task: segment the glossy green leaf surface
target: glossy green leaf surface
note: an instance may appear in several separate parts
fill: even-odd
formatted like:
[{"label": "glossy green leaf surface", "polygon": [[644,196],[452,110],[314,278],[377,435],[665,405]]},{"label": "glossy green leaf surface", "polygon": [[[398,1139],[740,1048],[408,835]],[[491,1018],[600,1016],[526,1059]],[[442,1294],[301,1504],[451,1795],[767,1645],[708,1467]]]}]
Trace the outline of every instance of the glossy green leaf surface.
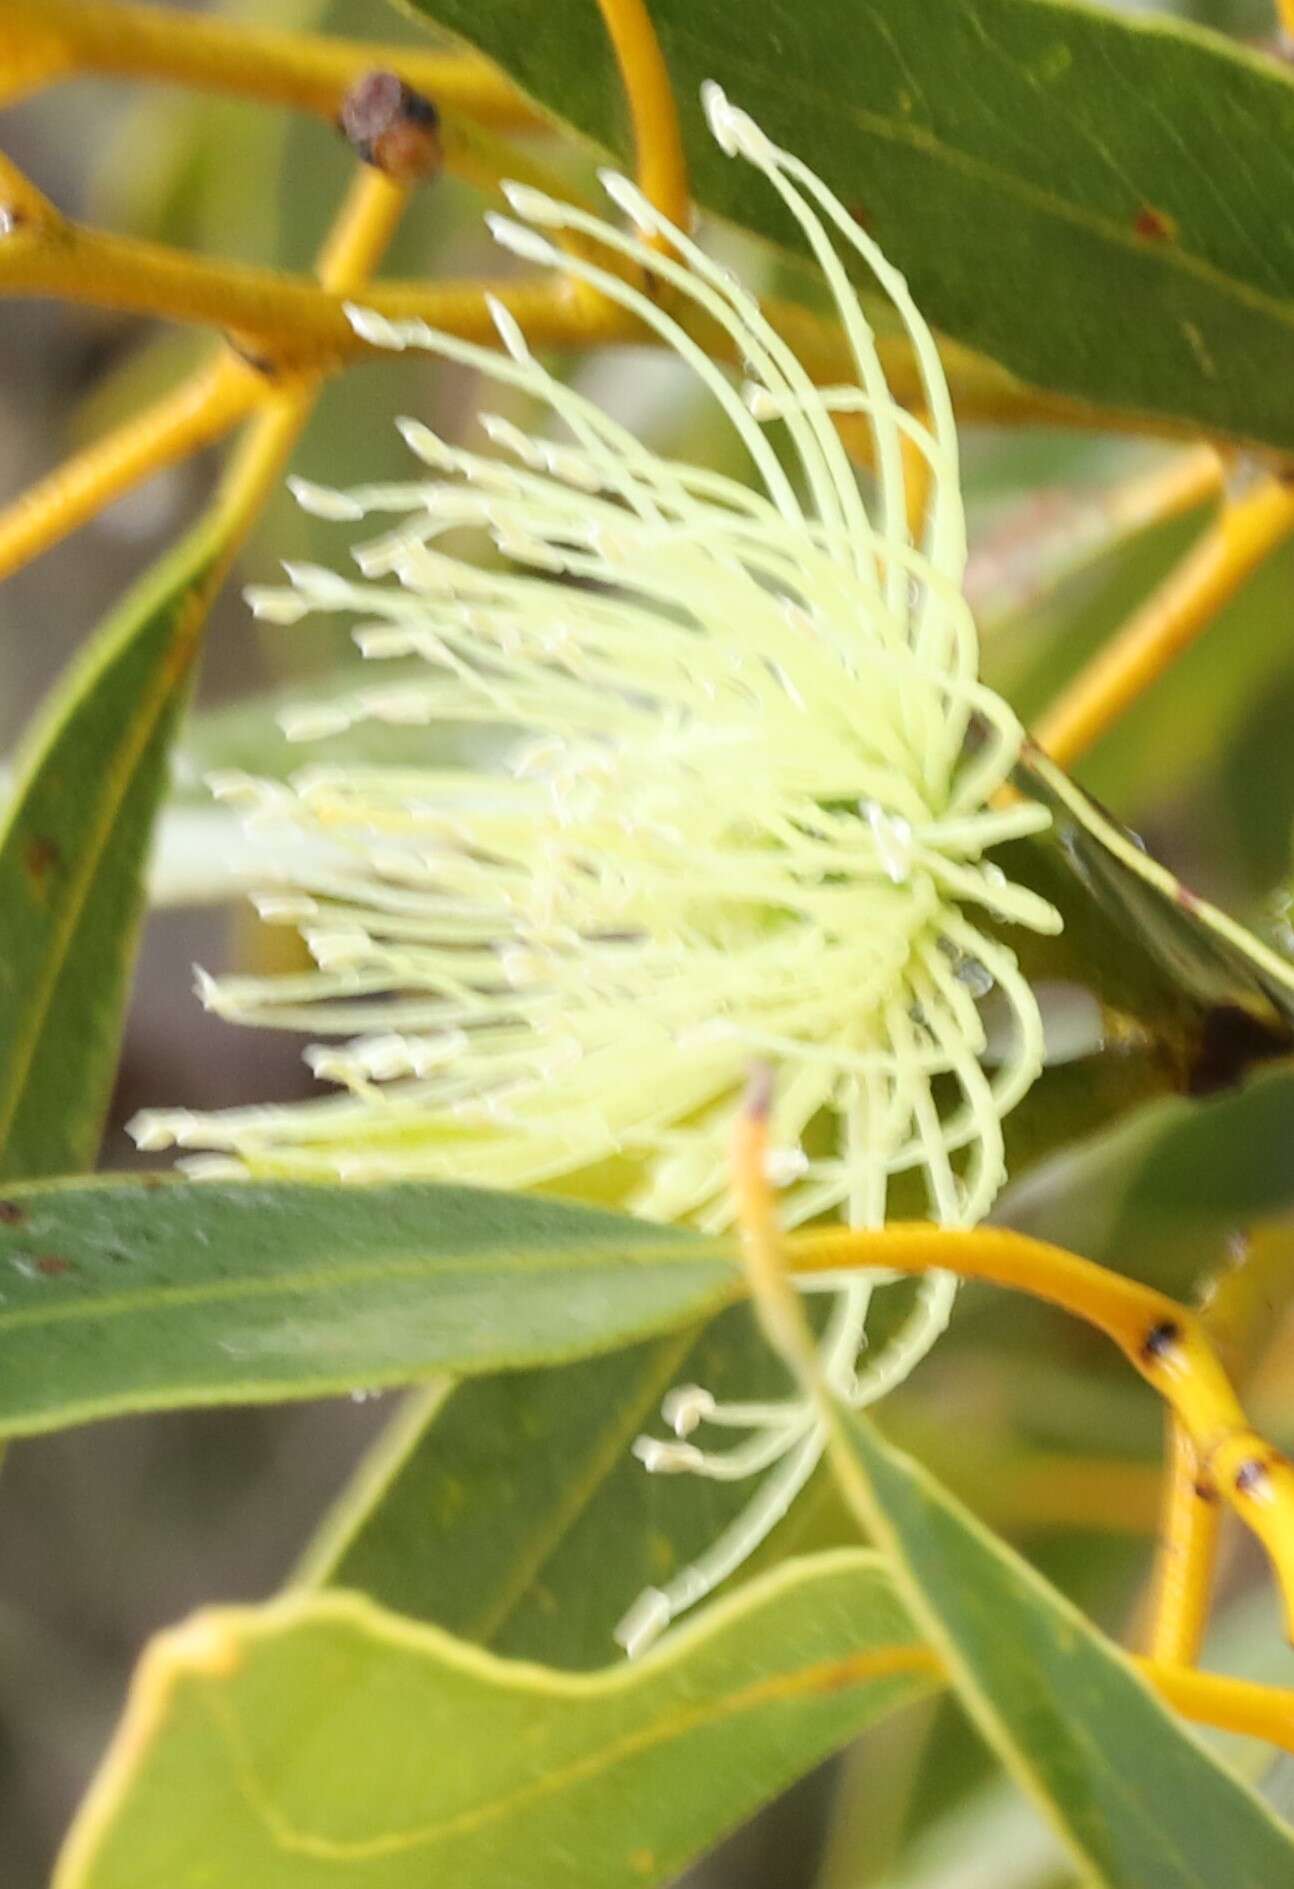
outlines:
[{"label": "glossy green leaf surface", "polygon": [[921,1466],[884,1442],[867,1420],[847,1414],[838,1418],[832,1453],[843,1488],[888,1559],[915,1624],[940,1655],[954,1687],[990,1745],[1056,1826],[1081,1868],[1083,1883],[1120,1889],[1263,1889],[1294,1878],[1294,1836],[1253,1792],[1210,1754],[1155,1697],[1114,1646],[1007,1546],[986,1532]]},{"label": "glossy green leaf surface", "polygon": [[[652,0],[651,10],[679,100],[695,195],[700,205],[781,242],[792,235],[773,194],[749,166],[725,159],[705,132],[697,96],[703,80],[715,80],[776,139],[809,162],[905,272],[928,319],[1031,381],[1115,409],[1156,413],[1288,447],[1294,442],[1294,385],[1287,371],[1294,316],[1294,247],[1288,239],[1287,180],[1279,154],[1294,146],[1294,87],[1279,63],[1167,18],[1134,18],[1066,0],[882,0],[843,11],[837,0],[768,0],[753,31],[748,10],[723,0]],[[628,163],[632,153],[622,93],[595,0],[416,0],[421,12],[479,45],[554,114]]]},{"label": "glossy green leaf surface", "polygon": [[95,1157],[112,1086],[143,903],[143,875],[156,813],[166,785],[169,749],[184,702],[221,543],[213,530],[203,527],[182,542],[97,630],[66,681],[57,689],[33,735],[0,836],[0,1178],[56,1174],[88,1167]]},{"label": "glossy green leaf surface", "polygon": [[752,1587],[638,1663],[583,1677],[505,1662],[348,1595],[293,1596],[260,1609],[210,1610],[155,1643],[142,1664],[122,1728],[54,1875],[62,1889],[428,1889],[433,1883],[482,1889],[636,1889],[669,1882],[694,1854],[872,1720],[930,1687],[933,1672],[876,1558],[849,1550],[786,1568]]},{"label": "glossy green leaf surface", "polygon": [[0,1435],[40,1431],[119,1412],[315,1396],[357,1387],[407,1383],[438,1374],[493,1371],[586,1355],[700,1318],[737,1296],[740,1276],[722,1246],[682,1231],[552,1201],[435,1185],[339,1188],[296,1183],[206,1184],[110,1182],[8,1189],[0,1203]]}]

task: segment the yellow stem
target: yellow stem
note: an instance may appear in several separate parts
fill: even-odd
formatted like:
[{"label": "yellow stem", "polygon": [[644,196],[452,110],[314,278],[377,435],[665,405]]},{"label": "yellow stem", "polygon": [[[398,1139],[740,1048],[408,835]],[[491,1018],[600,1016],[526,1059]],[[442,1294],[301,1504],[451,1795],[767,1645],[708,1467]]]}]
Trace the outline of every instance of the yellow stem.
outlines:
[{"label": "yellow stem", "polygon": [[1176,1414],[1169,1417],[1169,1449],[1155,1573],[1155,1596],[1148,1651],[1151,1659],[1184,1667],[1196,1664],[1206,1630],[1220,1515],[1216,1490],[1203,1479],[1194,1443]]},{"label": "yellow stem", "polygon": [[[100,233],[68,222],[53,239],[22,227],[0,240],[0,294],[50,296],[215,327],[232,334],[257,360],[284,370],[328,371],[347,359],[373,352],[352,330],[344,312],[345,292],[271,269],[191,257],[166,245]],[[536,346],[630,337],[638,328],[623,312],[591,304],[549,276],[531,282],[512,278],[461,283],[384,284],[365,289],[365,304],[394,319],[420,318],[470,338],[495,339],[485,299],[487,290],[499,296],[527,323]]]},{"label": "yellow stem", "polygon": [[1086,752],[1203,632],[1247,578],[1294,530],[1294,485],[1277,476],[1266,476],[1249,492],[1224,504],[1217,518],[1182,561],[1126,625],[1067,688],[1034,729],[1038,744],[1059,763],[1067,766]]},{"label": "yellow stem", "polygon": [[680,228],[687,228],[690,199],[688,176],[673,86],[645,0],[598,0],[615,54],[632,117],[638,184],[651,204]]},{"label": "yellow stem", "polygon": [[818,1360],[799,1295],[791,1285],[785,1263],[777,1205],[768,1170],[769,1107],[771,1099],[771,1073],[762,1063],[752,1071],[743,1105],[735,1119],[730,1157],[730,1179],[753,1306],[769,1342],[803,1383],[814,1384],[818,1379]]},{"label": "yellow stem", "polygon": [[1131,534],[1186,514],[1221,493],[1225,469],[1224,459],[1213,446],[1199,445],[1173,455],[1166,463],[1113,488],[1106,502],[1111,525],[1119,532]]},{"label": "yellow stem", "polygon": [[[60,220],[56,236],[0,229],[0,295],[49,296],[212,327],[239,335],[253,354],[286,368],[330,370],[349,360],[379,352],[352,332],[339,297],[303,276],[188,256],[168,246],[109,235]],[[658,339],[600,297],[578,293],[552,278],[512,278],[452,283],[387,281],[365,289],[365,304],[393,319],[420,319],[457,336],[493,343],[497,340],[484,300],[487,291],[498,295],[519,319],[535,346],[641,345]],[[986,359],[948,342],[942,351],[962,419],[995,424],[1050,424],[1092,429],[1133,425],[1125,417],[1030,388]],[[820,383],[847,378],[856,370],[840,328],[783,299],[768,298],[763,310]],[[880,355],[898,399],[919,396],[919,376],[909,344],[882,337]],[[732,345],[703,320],[662,293],[658,298],[717,359],[732,359]]]},{"label": "yellow stem", "polygon": [[1294,1692],[1249,1681],[1201,1672],[1152,1659],[1133,1662],[1167,1704],[1189,1719],[1224,1730],[1254,1737],[1289,1751],[1294,1751]]},{"label": "yellow stem", "polygon": [[[226,349],[167,396],[63,464],[0,514],[0,579],[51,546],[143,478],[220,438],[255,407],[276,398],[264,376]],[[405,193],[379,172],[366,169],[357,175],[353,191],[323,246],[317,266],[321,281],[341,295],[363,285],[389,242],[405,202]],[[302,386],[291,381],[280,391],[289,404],[304,397]],[[276,437],[276,427],[288,428],[280,401],[276,425],[266,424],[265,441]]]},{"label": "yellow stem", "polygon": [[264,392],[263,378],[233,356],[224,352],[154,404],[64,462],[0,512],[0,580],[52,546],[143,479],[222,437],[258,403]]},{"label": "yellow stem", "polygon": [[[1151,1658],[1132,1657],[1131,1663],[1167,1706],[1193,1722],[1256,1739],[1294,1753],[1294,1690],[1197,1670]],[[934,1650],[919,1641],[868,1650],[868,1671],[927,1671],[947,1685],[947,1672]]]},{"label": "yellow stem", "polygon": [[[322,384],[322,375],[312,374],[271,391],[228,467],[217,501],[217,510],[240,522],[253,518],[278,480],[311,411]],[[316,267],[322,284],[342,297],[362,287],[391,239],[408,199],[408,190],[371,167],[361,166],[356,172],[348,194],[321,249]]]},{"label": "yellow stem", "polygon": [[[751,1293],[771,1339],[804,1385],[813,1386],[819,1375],[803,1315],[782,1310],[787,1276],[871,1265],[909,1274],[942,1269],[1029,1292],[1087,1320],[1108,1334],[1167,1401],[1193,1445],[1191,1462],[1217,1474],[1233,1505],[1264,1542],[1273,1561],[1285,1600],[1287,1628],[1294,1624],[1294,1466],[1285,1463],[1248,1428],[1234,1394],[1203,1338],[1201,1322],[1173,1300],[1055,1247],[1002,1229],[949,1230],[934,1225],[897,1223],[873,1232],[832,1229],[779,1239],[775,1208],[765,1174],[767,1102],[757,1089],[739,1118],[732,1166],[734,1190]],[[1157,1645],[1152,1658],[1133,1662],[1169,1705],[1186,1717],[1294,1750],[1294,1692],[1199,1672],[1165,1657]]]},{"label": "yellow stem", "polygon": [[1041,1453],[994,1463],[983,1475],[966,1473],[965,1485],[972,1507],[1001,1530],[1070,1529],[1143,1536],[1154,1530],[1159,1501],[1160,1477],[1153,1465],[1116,1457],[1086,1457]]},{"label": "yellow stem", "polygon": [[409,190],[377,171],[366,166],[357,172],[348,196],[321,247],[315,267],[322,289],[347,297],[364,286],[389,246],[408,201]]},{"label": "yellow stem", "polygon": [[18,231],[30,227],[43,234],[62,229],[64,220],[54,206],[4,154],[0,153],[0,237],[7,238]]},{"label": "yellow stem", "polygon": [[1167,1296],[1046,1243],[1001,1228],[949,1229],[921,1223],[896,1223],[875,1232],[833,1229],[794,1236],[785,1243],[786,1266],[800,1274],[871,1266],[914,1275],[939,1268],[1025,1292],[1062,1308],[1106,1333],[1178,1417],[1194,1446],[1201,1473],[1264,1544],[1276,1572],[1290,1632],[1294,1636],[1294,1467],[1252,1429],[1195,1313]]},{"label": "yellow stem", "polygon": [[39,84],[80,73],[172,82],[198,89],[228,93],[314,113],[330,122],[336,119],[344,93],[362,73],[376,69],[391,70],[445,111],[499,127],[531,128],[540,122],[533,108],[497,68],[475,55],[425,53],[402,46],[346,40],[235,21],[217,14],[95,0],[0,0],[0,95],[8,99]]}]

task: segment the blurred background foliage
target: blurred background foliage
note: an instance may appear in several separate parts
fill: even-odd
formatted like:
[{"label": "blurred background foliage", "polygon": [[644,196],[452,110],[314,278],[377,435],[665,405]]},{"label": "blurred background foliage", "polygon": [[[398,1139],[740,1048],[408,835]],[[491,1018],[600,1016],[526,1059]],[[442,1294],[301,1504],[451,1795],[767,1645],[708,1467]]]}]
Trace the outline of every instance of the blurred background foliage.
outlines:
[{"label": "blurred background foliage", "polygon": [[[36,1889],[115,1716],[126,1677],[146,1635],[203,1599],[265,1596],[281,1581],[395,1400],[129,1420],[15,1445],[5,1462],[0,1555],[0,1872],[6,1889]],[[1159,1405],[1098,1336],[1028,1302],[968,1288],[949,1340],[893,1405],[891,1429],[1105,1626],[1126,1634],[1144,1604],[1162,1441]],[[272,960],[285,946],[221,893],[241,871],[236,831],[207,807],[199,782],[209,766],[292,764],[272,717],[279,702],[345,686],[354,657],[341,630],[278,631],[254,624],[230,583],[209,634],[198,709],[183,741],[157,869],[162,906],[150,918],[103,1163],[132,1159],[119,1124],[144,1101],[208,1106],[305,1092],[309,1082],[290,1038],[238,1032],[206,1016],[190,994],[190,965]],[[1287,545],[1236,598],[1213,629],[1083,762],[1082,780],[1198,888],[1269,935],[1280,926],[1294,803],[1294,667],[1289,658],[1294,547]],[[352,168],[348,150],[320,124],[253,105],[121,84],[74,82],[5,113],[6,148],[67,213],[206,253],[306,268]],[[1071,1880],[1054,1844],[947,1700],[912,1706],[695,1870],[697,1888],[1057,1889]],[[1045,430],[1008,434],[979,429],[966,435],[966,481],[987,675],[1029,718],[1183,552],[1199,519],[1179,519],[1112,546],[1101,494],[1160,460],[1169,449]],[[198,337],[87,308],[7,301],[0,310],[0,486],[6,499],[194,365]],[[0,588],[0,750],[10,747],[35,703],[97,618],[200,507],[214,477],[211,455],[160,475]],[[1127,1147],[1058,1158],[1028,1179],[1014,1206],[1020,1224],[1119,1263],[1185,1280],[1231,1261],[1236,1230],[1225,1213],[1182,1215],[1172,1161],[1126,1190]],[[390,418],[411,411],[455,437],[476,401],[472,377],[416,355],[364,366],[328,385],[293,465],[330,485],[399,474],[407,461]],[[725,449],[683,375],[655,356],[620,352],[571,369],[657,447],[713,464]],[[1258,1284],[1233,1290],[1231,1337],[1253,1357],[1252,1414],[1279,1441],[1294,1442],[1290,1344],[1263,1321],[1294,1266],[1294,1229],[1257,1229]],[[393,273],[431,276],[497,268],[476,193],[447,177],[415,199],[391,259]],[[1237,1673],[1294,1682],[1253,1546],[1229,1530],[1212,1654]],[[372,0],[227,0],[227,12],[263,22],[425,42],[425,30]],[[336,562],[344,539],[282,496],[272,502],[239,564],[241,582],[270,579],[283,556]],[[1267,0],[1193,0],[1175,11],[1223,32],[1257,39],[1271,30]],[[802,1544],[852,1536],[826,1496],[794,1521]],[[1294,1760],[1263,1758],[1263,1787],[1294,1801]],[[1209,1133],[1242,1148],[1254,1122],[1233,1109]],[[1175,1127],[1170,1103],[1151,1136]],[[1093,1210],[1076,1229],[1075,1199]]]}]

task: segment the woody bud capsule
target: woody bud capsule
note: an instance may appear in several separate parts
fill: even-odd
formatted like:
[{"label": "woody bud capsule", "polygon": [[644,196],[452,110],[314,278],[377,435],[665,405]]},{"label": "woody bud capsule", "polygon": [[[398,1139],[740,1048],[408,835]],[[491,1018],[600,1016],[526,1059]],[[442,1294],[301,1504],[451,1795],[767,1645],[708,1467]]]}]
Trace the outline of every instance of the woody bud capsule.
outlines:
[{"label": "woody bud capsule", "polygon": [[375,70],[361,76],[344,96],[339,117],[339,128],[362,160],[383,172],[395,182],[408,185],[430,181],[439,174],[442,162],[439,114],[434,104],[390,71]]}]

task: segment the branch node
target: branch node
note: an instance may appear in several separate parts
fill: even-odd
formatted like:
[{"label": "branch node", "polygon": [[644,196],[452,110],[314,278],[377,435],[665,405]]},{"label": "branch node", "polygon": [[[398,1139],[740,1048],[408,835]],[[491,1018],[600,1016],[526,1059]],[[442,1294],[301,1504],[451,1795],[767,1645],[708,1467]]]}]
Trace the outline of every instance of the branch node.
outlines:
[{"label": "branch node", "polygon": [[345,93],[338,119],[339,129],[362,160],[397,183],[407,185],[427,183],[439,175],[443,162],[439,112],[434,103],[391,71],[378,69],[364,73]]}]

